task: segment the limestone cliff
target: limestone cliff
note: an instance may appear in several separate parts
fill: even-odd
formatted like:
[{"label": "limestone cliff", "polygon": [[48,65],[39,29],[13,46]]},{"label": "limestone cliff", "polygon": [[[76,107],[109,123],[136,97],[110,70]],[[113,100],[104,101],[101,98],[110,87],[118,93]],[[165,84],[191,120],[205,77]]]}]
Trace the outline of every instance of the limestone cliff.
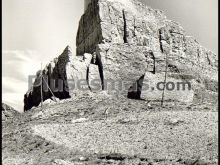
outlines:
[{"label": "limestone cliff", "polygon": [[[93,0],[88,6],[83,16],[81,17],[77,34],[76,43],[77,48],[76,55],[71,55],[69,48],[64,51],[63,54],[52,62],[44,69],[43,74],[58,81],[58,79],[63,80],[66,91],[58,92],[53,93],[60,99],[65,99],[71,97],[73,93],[78,91],[74,88],[70,87],[71,83],[66,80],[71,79],[75,81],[85,79],[87,83],[85,83],[84,88],[90,90],[96,88],[89,81],[93,79],[98,80],[99,90],[107,90],[109,94],[116,96],[122,96],[134,99],[159,100],[163,99],[167,101],[194,102],[216,102],[217,98],[217,86],[218,82],[217,75],[217,66],[218,60],[216,55],[212,52],[203,47],[192,37],[187,35],[183,28],[177,23],[166,18],[165,14],[161,11],[153,9],[135,0]],[[167,81],[176,82],[189,82],[193,89],[187,93],[176,91],[169,92],[165,88],[161,91],[143,91],[143,84],[156,85],[158,81],[166,83]],[[28,92],[25,96],[25,111],[34,106],[38,106],[40,102],[40,95],[39,74],[35,82],[35,87]],[[43,99],[45,100],[52,97],[51,91],[44,93]],[[139,89],[134,89],[140,79],[143,83],[139,85]]]},{"label": "limestone cliff", "polygon": [[[105,80],[112,79],[117,80],[130,81],[134,82],[144,75],[146,80],[148,74],[152,73],[158,75],[161,82],[167,80],[190,82],[193,88],[191,101],[206,100],[212,95],[215,99],[217,95],[217,65],[218,60],[216,55],[212,52],[203,47],[192,37],[187,35],[183,28],[177,23],[166,18],[162,11],[156,10],[144,5],[137,1],[129,0],[94,0],[88,7],[85,13],[80,20],[77,37],[77,55],[79,56],[88,53],[96,54],[103,67],[103,76]],[[167,93],[164,99],[170,100],[169,93],[163,91],[156,94],[156,99],[161,99],[163,92]],[[187,94],[183,97],[178,92],[171,97],[181,97],[176,100],[187,100]],[[129,88],[119,92],[124,95]],[[129,97],[133,98],[132,93],[128,93]],[[145,95],[144,99],[152,99]],[[153,82],[154,77],[151,77]]]}]

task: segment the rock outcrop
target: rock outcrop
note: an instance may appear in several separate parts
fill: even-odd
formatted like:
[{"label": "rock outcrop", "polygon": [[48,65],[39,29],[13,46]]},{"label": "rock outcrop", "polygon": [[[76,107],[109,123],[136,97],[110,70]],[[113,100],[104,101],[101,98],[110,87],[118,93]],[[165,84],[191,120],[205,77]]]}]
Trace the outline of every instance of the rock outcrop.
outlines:
[{"label": "rock outcrop", "polygon": [[[130,0],[126,1],[122,0],[93,0],[90,4],[81,19],[79,24],[79,28],[77,36],[77,55],[79,56],[85,53],[95,53],[101,62],[104,82],[110,79],[117,80],[125,82],[124,89],[119,92],[124,95],[130,89],[134,89],[134,87],[128,87],[145,75],[155,74],[159,82],[171,81],[175,83],[181,82],[189,83],[192,87],[192,91],[188,91],[184,93],[185,97],[182,97],[183,92],[172,91],[172,93],[165,91],[159,92],[155,99],[160,99],[164,96],[165,100],[185,100],[196,101],[207,100],[211,96],[217,99],[217,85],[218,81],[217,74],[218,59],[214,53],[201,46],[193,37],[187,35],[183,28],[177,23],[166,18],[162,11],[152,9],[144,5],[137,1]],[[141,95],[141,91],[130,91],[128,94],[129,98],[139,98],[152,99],[151,95],[154,93]],[[153,81],[157,84],[156,80],[152,77],[145,76],[145,84],[147,79],[151,77]],[[189,93],[191,99],[185,99]],[[208,97],[203,93],[208,93]],[[121,88],[118,86],[115,88]]]},{"label": "rock outcrop", "polygon": [[73,57],[71,49],[68,45],[60,56],[49,63],[46,66],[42,71],[38,71],[34,82],[32,86],[29,90],[24,96],[24,111],[30,110],[32,107],[37,106],[41,103],[41,100],[45,101],[45,100],[54,98],[55,97],[59,99],[66,99],[70,98],[73,93],[79,90],[94,90],[91,86],[91,81],[96,80],[96,88],[99,87],[97,90],[101,90],[101,83],[99,73],[98,65],[91,64],[93,58],[91,54],[85,54],[81,57]]},{"label": "rock outcrop", "polygon": [[13,118],[20,114],[20,113],[10,106],[4,103],[2,103],[2,120],[4,121],[10,118]]},{"label": "rock outcrop", "polygon": [[[70,97],[67,84],[67,79],[66,68],[67,64],[69,61],[69,57],[71,56],[71,52],[69,47],[67,47],[61,55],[57,58],[56,58],[47,65],[42,71],[38,71],[36,75],[36,77],[32,87],[24,96],[24,111],[26,111],[30,109],[34,106],[38,106],[40,104],[41,100],[41,99],[46,100],[54,95],[58,98],[61,99],[65,99]],[[48,85],[52,88],[53,94],[48,87]]]},{"label": "rock outcrop", "polygon": [[[133,99],[138,99],[193,102],[212,101],[216,102],[217,98],[218,84],[217,72],[218,60],[216,55],[203,47],[192,37],[188,36],[182,27],[177,23],[166,18],[162,11],[155,10],[135,0],[93,0],[88,6],[79,23],[76,42],[77,49],[76,56],[72,56],[68,46],[62,54],[47,66],[43,71],[43,75],[56,80],[62,80],[65,91],[54,92],[55,98],[64,99],[71,97],[71,93],[77,92],[77,90],[90,90],[94,91],[101,90],[106,90],[110,94],[116,96],[121,95]],[[153,91],[143,91],[143,84],[153,85],[154,89],[160,82],[166,83],[170,81],[173,83],[189,83],[191,87],[191,91],[180,91],[174,90],[170,92],[166,89]],[[40,92],[41,86],[39,83],[41,81],[38,73],[34,86],[25,96],[25,105],[24,109],[27,110],[34,106],[38,106],[41,100]],[[49,91],[43,94],[43,100],[51,98],[53,94]],[[76,88],[72,87],[71,83],[68,79],[74,80]],[[136,84],[141,80],[141,84]],[[79,83],[85,80],[83,84]],[[50,87],[52,82],[49,82]]]}]

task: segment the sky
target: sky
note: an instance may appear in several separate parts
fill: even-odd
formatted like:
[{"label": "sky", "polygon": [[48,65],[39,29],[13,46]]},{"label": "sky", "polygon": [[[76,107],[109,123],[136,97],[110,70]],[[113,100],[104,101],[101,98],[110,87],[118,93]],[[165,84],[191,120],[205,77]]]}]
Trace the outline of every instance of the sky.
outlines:
[{"label": "sky", "polygon": [[[3,62],[2,69],[2,98],[4,102],[12,106],[16,109],[21,112],[23,111],[23,97],[28,89],[28,75],[35,75],[40,68],[41,64],[46,65],[51,60],[61,54],[68,44],[75,53],[75,43],[79,20],[84,11],[84,0],[2,0],[2,21],[3,25],[2,30],[3,38],[2,49],[2,58]],[[153,8],[164,10],[168,18],[178,22],[184,27],[188,35],[194,36],[201,44],[212,51],[217,54],[218,50],[218,18],[217,13],[218,7],[218,0],[140,0]]]}]

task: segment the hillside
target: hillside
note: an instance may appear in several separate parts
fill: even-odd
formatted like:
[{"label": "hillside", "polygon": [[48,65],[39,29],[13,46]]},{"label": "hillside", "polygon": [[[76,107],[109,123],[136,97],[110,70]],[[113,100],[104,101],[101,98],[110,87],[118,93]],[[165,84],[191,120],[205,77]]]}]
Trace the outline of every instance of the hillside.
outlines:
[{"label": "hillside", "polygon": [[103,92],[95,94],[84,93],[77,96],[76,99],[71,99],[50,105],[45,105],[44,110],[36,108],[11,122],[3,123],[3,165],[22,164],[69,165],[78,164],[82,165],[103,164],[163,164],[188,165],[195,164],[199,165],[210,164],[217,164],[218,155],[217,150],[218,133],[217,129],[218,115],[216,108],[211,105],[195,104],[190,105],[180,104],[173,105],[171,103],[162,108],[158,102],[135,101],[122,98],[114,98]]}]

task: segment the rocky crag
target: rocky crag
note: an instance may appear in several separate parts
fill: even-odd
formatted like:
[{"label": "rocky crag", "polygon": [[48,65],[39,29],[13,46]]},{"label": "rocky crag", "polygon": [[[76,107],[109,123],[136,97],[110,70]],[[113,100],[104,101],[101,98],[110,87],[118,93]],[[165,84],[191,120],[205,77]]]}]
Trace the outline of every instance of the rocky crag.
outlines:
[{"label": "rocky crag", "polygon": [[[87,80],[90,74],[94,76],[89,79],[98,78],[101,90],[105,89],[113,95],[122,95],[131,98],[141,98],[151,100],[160,100],[164,94],[164,100],[192,102],[216,102],[218,88],[217,69],[217,56],[212,52],[203,47],[192,37],[188,36],[182,27],[177,23],[166,18],[162,11],[152,9],[144,5],[137,1],[103,0],[94,0],[89,5],[81,19],[79,25],[76,42],[77,48],[76,55],[72,56],[68,47],[59,58],[52,62],[44,69],[43,73],[56,79],[60,78],[66,81],[67,75],[73,79],[78,80],[79,78]],[[171,92],[165,89],[162,91],[131,91],[128,89],[133,89],[132,84],[135,84],[141,77],[144,82],[150,80],[150,85],[156,85],[157,81],[188,82],[192,87],[192,91],[179,94],[178,91]],[[25,97],[25,110],[38,105],[40,101],[39,94],[40,88],[29,90]],[[63,99],[71,97],[71,93],[75,90],[61,92],[55,94],[58,98]],[[106,82],[112,81],[123,83],[123,88],[116,83],[113,87]],[[44,99],[50,98],[52,94],[44,93]],[[65,83],[66,89],[68,89],[68,83]],[[50,72],[51,66],[55,66]],[[35,101],[32,101],[32,94]],[[63,64],[61,67],[59,63]],[[91,67],[90,72],[88,68]]]},{"label": "rocky crag", "polygon": [[104,165],[108,164],[113,165],[151,165],[193,165],[218,165],[218,114],[215,105],[206,103],[198,104],[177,104],[170,102],[161,107],[159,102],[147,102],[139,100],[134,100],[123,97],[118,98],[103,92],[94,93],[88,92],[80,92],[73,98],[50,104],[44,104],[44,111],[39,108],[34,108],[11,121],[8,120],[3,123],[2,138],[2,160],[4,165],[11,165],[13,164],[22,165],[26,164],[31,165],[35,164],[52,165]]}]

